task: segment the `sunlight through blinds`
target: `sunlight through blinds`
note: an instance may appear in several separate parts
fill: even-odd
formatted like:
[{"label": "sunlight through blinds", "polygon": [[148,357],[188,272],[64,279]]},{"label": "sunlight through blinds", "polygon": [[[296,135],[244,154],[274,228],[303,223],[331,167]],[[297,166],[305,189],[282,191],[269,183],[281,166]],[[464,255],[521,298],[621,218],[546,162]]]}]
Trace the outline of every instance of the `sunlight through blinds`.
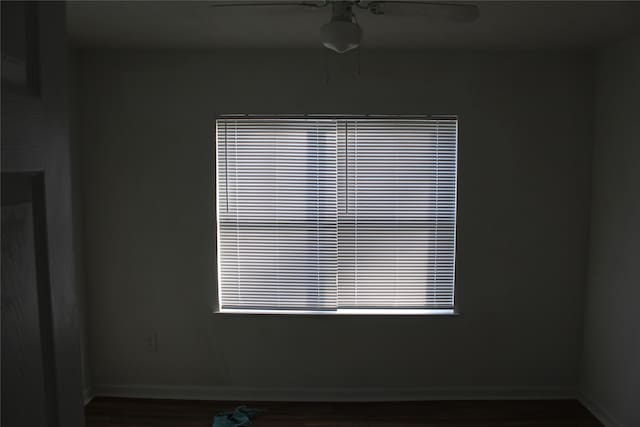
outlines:
[{"label": "sunlight through blinds", "polygon": [[452,309],[454,304],[457,131],[457,118],[333,118],[321,116],[300,118],[230,118],[217,120],[217,199],[219,304],[221,311],[361,312]]}]

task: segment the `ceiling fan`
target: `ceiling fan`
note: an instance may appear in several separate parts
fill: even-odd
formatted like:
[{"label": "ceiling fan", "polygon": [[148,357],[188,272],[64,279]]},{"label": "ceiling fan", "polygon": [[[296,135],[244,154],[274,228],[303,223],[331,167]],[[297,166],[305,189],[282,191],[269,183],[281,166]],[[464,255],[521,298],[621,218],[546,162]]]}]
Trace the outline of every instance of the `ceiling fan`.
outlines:
[{"label": "ceiling fan", "polygon": [[332,11],[330,21],[320,28],[321,41],[324,46],[338,53],[343,53],[356,48],[360,45],[362,37],[362,29],[358,23],[354,10],[358,9],[382,16],[423,16],[464,23],[474,21],[479,15],[478,6],[469,3],[449,2],[414,1],[365,1],[361,0],[341,1],[238,1],[216,2],[212,3],[211,7],[259,7],[298,6],[310,9],[319,9],[331,6]]}]

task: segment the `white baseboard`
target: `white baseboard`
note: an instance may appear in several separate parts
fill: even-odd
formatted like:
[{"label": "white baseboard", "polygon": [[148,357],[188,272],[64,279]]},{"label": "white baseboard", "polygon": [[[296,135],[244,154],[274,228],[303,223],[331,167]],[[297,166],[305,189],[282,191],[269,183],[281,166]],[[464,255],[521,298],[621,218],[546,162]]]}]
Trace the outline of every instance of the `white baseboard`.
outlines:
[{"label": "white baseboard", "polygon": [[390,401],[445,400],[486,400],[549,399],[576,399],[576,394],[574,388],[562,387],[438,387],[414,388],[268,388],[193,386],[126,384],[102,384],[93,386],[93,396],[143,398],[203,400],[258,401]]},{"label": "white baseboard", "polygon": [[583,393],[578,393],[578,400],[606,427],[624,427],[622,423],[620,422],[612,415],[610,411],[600,404],[594,399],[592,397],[588,396]]}]

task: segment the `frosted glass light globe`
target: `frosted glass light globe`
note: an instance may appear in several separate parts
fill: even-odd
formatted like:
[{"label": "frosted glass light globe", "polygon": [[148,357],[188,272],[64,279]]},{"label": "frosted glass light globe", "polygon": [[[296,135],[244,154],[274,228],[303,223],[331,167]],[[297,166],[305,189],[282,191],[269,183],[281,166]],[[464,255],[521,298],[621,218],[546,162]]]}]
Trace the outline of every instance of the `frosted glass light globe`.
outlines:
[{"label": "frosted glass light globe", "polygon": [[340,20],[332,20],[321,28],[320,32],[322,44],[326,47],[338,53],[343,53],[358,47],[360,44],[362,36],[362,30],[358,23]]}]

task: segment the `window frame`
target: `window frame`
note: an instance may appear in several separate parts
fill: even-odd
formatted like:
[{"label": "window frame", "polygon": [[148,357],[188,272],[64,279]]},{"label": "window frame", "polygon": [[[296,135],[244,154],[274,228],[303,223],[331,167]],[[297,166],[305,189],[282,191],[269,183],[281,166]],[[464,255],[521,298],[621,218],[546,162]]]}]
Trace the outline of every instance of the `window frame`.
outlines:
[{"label": "window frame", "polygon": [[[227,114],[220,114],[214,117],[214,158],[213,179],[215,211],[214,223],[215,231],[215,240],[214,245],[216,254],[215,269],[215,298],[213,312],[217,315],[287,315],[319,316],[334,315],[342,316],[346,315],[369,316],[429,316],[444,317],[460,315],[458,295],[459,288],[457,280],[458,266],[458,243],[459,229],[458,212],[459,158],[460,147],[459,134],[459,116],[450,114],[379,115],[371,114]],[[449,308],[356,308],[329,310],[271,309],[221,308],[222,288],[220,278],[220,259],[219,242],[220,236],[219,223],[220,219],[218,197],[218,120],[247,119],[315,119],[313,118],[343,120],[356,119],[386,119],[390,120],[417,119],[434,120],[441,119],[456,120],[456,169],[454,195],[455,199],[453,253],[453,305]]]}]

